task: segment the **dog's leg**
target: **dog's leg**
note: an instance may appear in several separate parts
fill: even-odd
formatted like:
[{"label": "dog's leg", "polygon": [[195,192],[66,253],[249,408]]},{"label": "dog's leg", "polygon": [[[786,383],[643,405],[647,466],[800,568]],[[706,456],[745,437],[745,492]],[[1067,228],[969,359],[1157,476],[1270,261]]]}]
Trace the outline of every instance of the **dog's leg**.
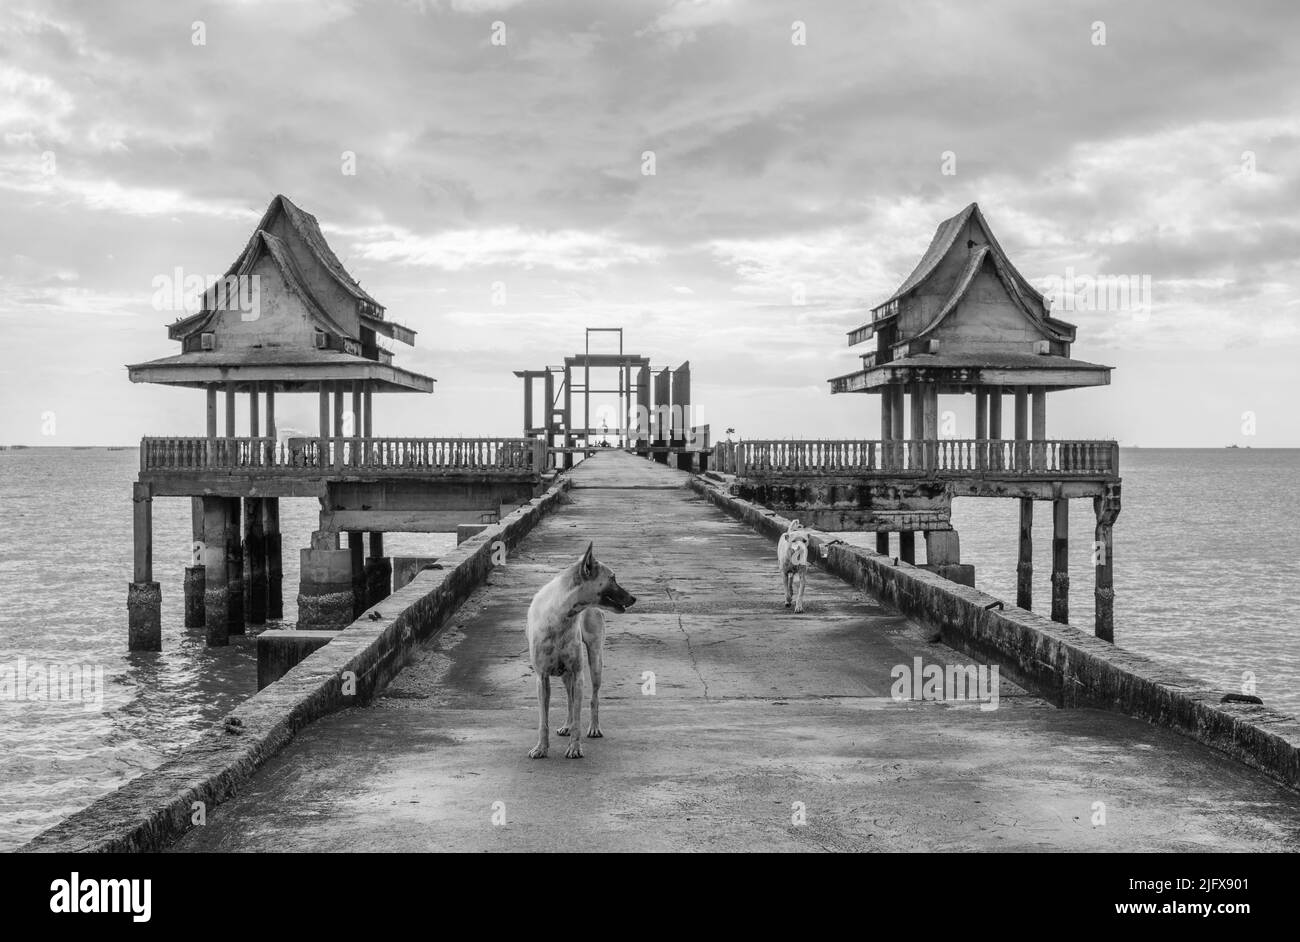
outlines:
[{"label": "dog's leg", "polygon": [[536,745],[529,753],[529,757],[534,759],[547,757],[549,746],[549,738],[548,719],[550,695],[550,677],[539,672],[537,680],[537,693],[539,712],[539,722],[538,741]]},{"label": "dog's leg", "polygon": [[793,582],[794,574],[792,570],[783,570],[782,575],[783,584],[785,595],[785,607],[791,607],[792,601]]},{"label": "dog's leg", "polygon": [[798,586],[794,609],[794,613],[804,613],[803,598],[806,579],[806,569],[800,568],[797,574],[798,582]]},{"label": "dog's leg", "polygon": [[566,758],[583,758],[580,721],[581,717],[582,677],[580,669],[575,671],[566,671],[563,676],[569,703],[569,717],[571,728],[570,732],[571,738],[569,745],[565,753]]},{"label": "dog's leg", "polygon": [[588,657],[588,662],[591,675],[592,692],[591,697],[591,720],[587,733],[588,738],[602,738],[603,734],[600,728],[599,719],[599,694],[601,683],[603,664],[603,630],[590,637],[584,638]]},{"label": "dog's leg", "polygon": [[[575,700],[573,694],[572,687],[569,682],[569,676],[567,672],[563,677],[568,699],[566,706],[566,723],[556,731],[556,735],[565,737],[569,736],[577,721],[575,717]],[[577,675],[577,680],[579,691],[579,697],[581,694],[581,675]]]}]

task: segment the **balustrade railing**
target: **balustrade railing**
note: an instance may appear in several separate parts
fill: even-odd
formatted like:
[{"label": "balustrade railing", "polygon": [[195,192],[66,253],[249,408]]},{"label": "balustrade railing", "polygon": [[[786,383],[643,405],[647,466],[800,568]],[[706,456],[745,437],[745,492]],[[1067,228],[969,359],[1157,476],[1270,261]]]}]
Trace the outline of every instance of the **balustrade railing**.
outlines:
[{"label": "balustrade railing", "polygon": [[950,476],[996,474],[1079,476],[1102,476],[1118,474],[1118,443],[1098,440],[1054,440],[1030,441],[963,439],[924,440],[804,440],[800,441],[756,440],[715,444],[713,452],[713,469],[742,477],[775,474],[843,475],[906,472]]}]

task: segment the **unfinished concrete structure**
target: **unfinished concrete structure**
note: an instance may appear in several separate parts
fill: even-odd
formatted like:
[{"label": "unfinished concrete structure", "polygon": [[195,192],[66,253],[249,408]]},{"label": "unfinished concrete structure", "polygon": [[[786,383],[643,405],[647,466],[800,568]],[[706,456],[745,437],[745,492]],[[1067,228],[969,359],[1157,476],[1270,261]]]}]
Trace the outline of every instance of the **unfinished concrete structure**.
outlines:
[{"label": "unfinished concrete structure", "polygon": [[[1032,524],[1035,501],[1052,501],[1054,525],[1051,618],[1068,622],[1068,499],[1092,498],[1095,511],[1095,630],[1098,637],[1113,640],[1111,531],[1121,504],[1116,442],[1048,440],[1046,433],[1047,393],[1109,383],[1111,368],[1070,358],[1076,327],[1051,316],[1045,298],[1012,266],[976,203],[939,225],[927,251],[897,291],[871,311],[869,322],[848,333],[850,346],[876,339],[875,350],[862,355],[862,369],[830,380],[832,394],[870,394],[880,398],[880,438],[870,441],[746,442],[727,448],[724,470],[736,475],[738,494],[780,510],[796,512],[805,523],[821,529],[876,531],[878,551],[889,555],[889,532],[898,532],[897,555],[909,563],[915,560],[915,533],[925,535],[927,568],[973,586],[973,568],[960,563],[958,536],[950,523],[953,497],[1013,497],[1021,502],[1017,605],[1028,610],[1032,603]],[[939,428],[939,395],[974,395],[976,424],[970,439]],[[1013,436],[1003,437],[1003,397],[1013,399]]]},{"label": "unfinished concrete structure", "polygon": [[[384,531],[454,532],[458,525],[497,515],[501,507],[530,499],[546,463],[533,442],[523,439],[374,438],[372,397],[377,393],[433,393],[434,379],[395,366],[380,336],[413,345],[416,332],[386,318],[385,309],[351,277],[327,244],[315,218],[283,196],[275,196],[236,262],[203,294],[201,310],[170,325],[169,337],[182,345],[180,354],[129,366],[130,381],[203,389],[206,397],[206,436],[142,439],[134,498],[135,566],[128,594],[130,648],[148,650],[161,648],[161,595],[152,573],[152,500],[156,497],[189,497],[193,503],[194,565],[186,572],[186,624],[206,624],[208,644],[226,644],[228,635],[282,616],[280,498],[311,497],[321,501],[320,525],[302,555],[298,624],[304,627],[345,626],[365,602],[386,595],[391,565],[383,550]],[[281,437],[276,428],[277,394],[311,393],[319,397],[319,431],[315,437]],[[237,401],[247,396],[247,436],[236,436]],[[218,402],[224,402],[224,434],[219,433]],[[365,559],[363,539],[369,532],[370,556]],[[339,533],[348,533],[346,549],[339,545]]]},{"label": "unfinished concrete structure", "polygon": [[[624,352],[623,328],[586,328],[585,332],[584,352],[563,358],[563,365],[513,372],[523,380],[524,436],[543,441],[550,452],[560,455],[563,468],[573,467],[573,454],[610,445],[686,469],[705,468],[710,447],[709,425],[693,425],[689,361],[673,369],[653,370],[648,357]],[[616,403],[599,427],[593,425],[592,399],[616,397]],[[592,334],[617,335],[617,352],[592,353]],[[615,371],[614,385],[607,388],[592,385],[592,370]],[[535,385],[540,380],[543,409],[540,424],[535,409]],[[612,427],[607,423],[610,416],[616,420]],[[580,418],[575,406],[581,404]]]}]

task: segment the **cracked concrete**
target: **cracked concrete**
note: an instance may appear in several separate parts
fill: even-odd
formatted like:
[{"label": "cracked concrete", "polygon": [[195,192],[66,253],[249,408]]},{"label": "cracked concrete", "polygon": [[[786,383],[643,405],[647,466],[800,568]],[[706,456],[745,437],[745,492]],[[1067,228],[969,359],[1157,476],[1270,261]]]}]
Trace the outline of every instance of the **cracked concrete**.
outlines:
[{"label": "cracked concrete", "polygon": [[[810,572],[803,616],[785,610],[773,545],[683,487],[685,475],[617,452],[599,454],[575,469],[572,503],[541,523],[374,703],[317,721],[262,769],[245,789],[179,842],[177,850],[503,850],[1293,850],[1300,846],[1300,798],[1262,775],[1181,736],[1114,713],[1058,709],[1005,683],[995,712],[968,702],[894,702],[891,667],[914,662],[968,664],[967,657],[930,641],[933,634],[831,575]],[[534,686],[523,639],[524,613],[534,591],[582,552],[588,542],[640,601],[624,615],[610,615],[601,716],[604,738],[584,743],[585,759],[528,760],[536,725]],[[655,673],[655,695],[641,692],[646,671]],[[552,700],[553,715],[564,710],[562,689]]]}]

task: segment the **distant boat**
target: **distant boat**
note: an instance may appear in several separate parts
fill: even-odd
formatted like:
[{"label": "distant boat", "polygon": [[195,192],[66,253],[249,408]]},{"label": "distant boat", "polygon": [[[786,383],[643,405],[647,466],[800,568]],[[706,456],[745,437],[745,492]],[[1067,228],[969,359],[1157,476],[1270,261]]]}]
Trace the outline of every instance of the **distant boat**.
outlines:
[{"label": "distant boat", "polygon": [[1225,446],[1225,448],[1230,449],[1237,449],[1241,447],[1236,444],[1231,444],[1227,446]]}]

